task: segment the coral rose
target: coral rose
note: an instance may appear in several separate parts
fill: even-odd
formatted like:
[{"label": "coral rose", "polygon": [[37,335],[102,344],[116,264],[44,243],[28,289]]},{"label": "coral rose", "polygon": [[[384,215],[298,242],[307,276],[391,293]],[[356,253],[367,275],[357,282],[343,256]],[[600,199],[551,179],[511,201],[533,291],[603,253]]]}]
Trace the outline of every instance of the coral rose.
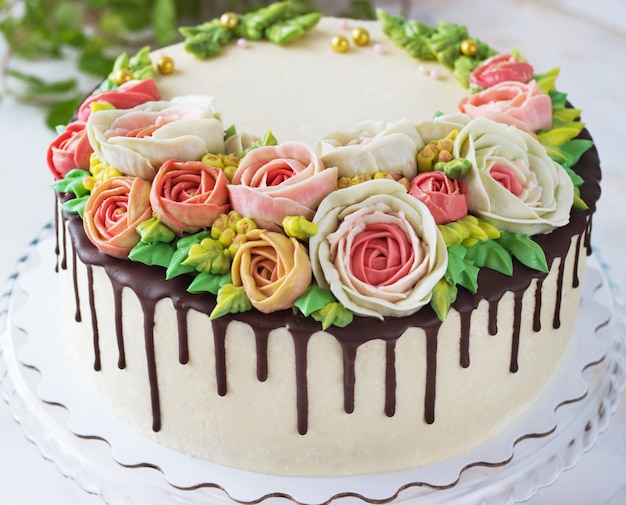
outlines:
[{"label": "coral rose", "polygon": [[459,219],[467,215],[468,211],[467,202],[467,191],[465,185],[462,180],[453,180],[440,171],[433,171],[420,174],[412,180],[410,185],[409,194],[426,204],[437,224],[446,224]]},{"label": "coral rose", "polygon": [[210,227],[219,214],[228,212],[229,208],[228,199],[227,178],[222,170],[199,161],[189,161],[185,162],[170,160],[161,166],[152,183],[150,201],[154,212],[165,225],[179,235],[186,233],[192,233]]},{"label": "coral rose", "polygon": [[530,64],[521,61],[509,54],[499,54],[486,60],[471,73],[469,83],[471,87],[480,88],[488,88],[501,82],[512,81],[527,83],[533,78],[533,68]]},{"label": "coral rose", "polygon": [[268,313],[289,308],[298,297],[306,290],[312,279],[311,266],[306,247],[295,239],[287,237],[281,233],[258,229],[253,229],[246,234],[247,241],[240,245],[233,259],[231,268],[233,284],[237,286],[243,286],[245,292],[251,303],[256,309],[264,313]]},{"label": "coral rose", "polygon": [[527,84],[513,81],[501,82],[483,91],[461,99],[459,109],[473,119],[482,117],[517,127],[523,130],[534,132],[546,128],[552,128],[552,102],[550,97],[542,92],[534,80]]},{"label": "coral rose", "polygon": [[87,201],[84,212],[83,221],[85,232],[90,241],[103,253],[120,258],[127,258],[130,251],[139,241],[140,237],[136,230],[138,225],[152,216],[152,210],[150,204],[150,183],[137,177],[119,176],[107,180],[95,186]]},{"label": "coral rose", "polygon": [[430,301],[433,288],[445,273],[448,259],[446,245],[432,216],[424,204],[407,193],[403,185],[392,180],[380,179],[366,182],[335,191],[322,201],[314,218],[319,232],[308,241],[314,277],[320,286],[329,290],[347,308],[356,314],[381,319],[386,316],[401,317],[414,313]]},{"label": "coral rose", "polygon": [[89,169],[90,163],[90,156],[93,151],[86,133],[86,123],[81,121],[77,121],[69,124],[65,130],[49,145],[47,152],[47,160],[48,166],[56,180],[64,178],[67,173],[73,169],[77,168],[82,169]]},{"label": "coral rose", "polygon": [[548,232],[568,223],[574,196],[573,184],[565,169],[549,157],[545,149],[534,136],[517,128],[485,119],[475,119],[461,130],[455,141],[453,153],[455,157],[467,157],[472,163],[472,169],[464,181],[467,187],[469,211],[489,221],[501,230],[531,235]]},{"label": "coral rose", "polygon": [[319,202],[337,187],[337,167],[326,168],[316,154],[307,144],[300,142],[289,142],[274,146],[259,147],[249,152],[241,161],[232,178],[232,183],[229,187],[231,207],[242,215],[252,218],[262,228],[278,230],[285,216],[300,215],[311,220]]},{"label": "coral rose", "polygon": [[155,80],[152,77],[144,80],[132,80],[124,83],[115,89],[97,92],[89,96],[80,106],[78,112],[78,119],[82,121],[86,121],[91,113],[91,107],[93,103],[104,102],[108,103],[119,109],[129,109],[146,102],[160,100],[161,96]]}]

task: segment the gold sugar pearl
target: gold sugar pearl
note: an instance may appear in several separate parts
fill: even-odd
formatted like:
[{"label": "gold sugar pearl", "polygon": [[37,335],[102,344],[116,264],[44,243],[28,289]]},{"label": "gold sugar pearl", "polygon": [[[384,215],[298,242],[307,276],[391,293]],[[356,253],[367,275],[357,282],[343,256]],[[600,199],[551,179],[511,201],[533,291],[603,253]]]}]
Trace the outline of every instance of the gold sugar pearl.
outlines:
[{"label": "gold sugar pearl", "polygon": [[338,53],[344,53],[349,50],[350,44],[348,40],[345,36],[341,35],[335,35],[331,40],[331,46],[333,50]]},{"label": "gold sugar pearl", "polygon": [[478,51],[478,45],[476,41],[472,39],[466,39],[462,41],[460,48],[461,53],[466,56],[475,56]]},{"label": "gold sugar pearl", "polygon": [[219,22],[221,26],[228,29],[234,29],[237,25],[239,20],[237,14],[232,12],[227,12],[221,15]]},{"label": "gold sugar pearl", "polygon": [[133,75],[131,70],[127,68],[120,68],[115,71],[113,76],[113,80],[117,85],[121,85],[133,79]]},{"label": "gold sugar pearl", "polygon": [[365,46],[369,44],[370,39],[370,35],[366,28],[358,27],[353,29],[351,33],[352,39],[356,45],[361,46]]},{"label": "gold sugar pearl", "polygon": [[173,73],[175,69],[175,65],[174,61],[171,57],[167,56],[161,56],[157,61],[157,69],[161,75],[169,75]]}]

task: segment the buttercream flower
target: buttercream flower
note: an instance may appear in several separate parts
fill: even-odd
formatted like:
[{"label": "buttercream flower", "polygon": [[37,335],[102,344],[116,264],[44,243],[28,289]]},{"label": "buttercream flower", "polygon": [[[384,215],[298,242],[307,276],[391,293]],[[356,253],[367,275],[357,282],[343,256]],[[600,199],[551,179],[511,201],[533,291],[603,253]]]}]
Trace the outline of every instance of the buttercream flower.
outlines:
[{"label": "buttercream flower", "polygon": [[415,129],[415,124],[409,121],[403,120],[395,123],[387,123],[380,121],[368,121],[358,124],[352,129],[340,132],[335,132],[324,136],[317,144],[316,151],[326,166],[338,166],[340,177],[353,177],[357,174],[364,174],[373,175],[378,172],[384,172],[405,177],[409,180],[418,172],[415,158],[418,150],[425,145]]},{"label": "buttercream flower", "polygon": [[76,168],[88,170],[90,163],[90,156],[93,151],[86,133],[86,123],[81,121],[77,121],[69,124],[65,130],[49,145],[47,152],[47,162],[50,170],[56,179],[61,179],[71,170]]},{"label": "buttercream flower", "polygon": [[467,157],[472,163],[472,169],[464,181],[467,185],[469,210],[491,222],[503,231],[509,231],[532,235],[547,232],[568,223],[574,195],[573,183],[564,168],[549,157],[544,148],[532,135],[517,128],[485,119],[477,119],[470,122],[459,134],[455,142],[454,153],[455,157]]},{"label": "buttercream flower", "polygon": [[152,183],[150,201],[154,212],[165,225],[179,235],[186,233],[193,233],[201,229],[208,229],[219,214],[228,212],[229,208],[228,199],[227,178],[221,169],[196,161],[183,162],[175,160],[169,160],[161,166]]},{"label": "buttercream flower", "polygon": [[212,97],[196,95],[175,98],[170,101],[156,101],[143,104],[128,110],[99,110],[89,116],[87,127],[90,141],[99,159],[120,170],[123,174],[137,176],[151,181],[159,167],[169,159],[185,161],[200,160],[207,152],[224,153],[224,134],[221,122],[216,117],[212,105]]},{"label": "buttercream flower", "polygon": [[524,83],[528,83],[533,77],[533,67],[529,64],[520,60],[509,54],[499,54],[487,59],[471,73],[469,83],[471,87],[482,88],[488,88],[503,81],[515,81]]},{"label": "buttercream flower", "polygon": [[413,179],[410,186],[409,194],[426,204],[437,224],[446,224],[450,222],[455,221],[467,215],[468,211],[467,202],[467,191],[465,185],[462,180],[451,179],[442,172],[437,170],[420,174]]},{"label": "buttercream flower", "polygon": [[311,267],[306,247],[294,238],[289,238],[281,233],[259,229],[253,229],[246,234],[247,240],[239,246],[233,260],[231,268],[232,281],[235,286],[243,286],[245,292],[252,305],[258,310],[264,313],[268,313],[289,308],[293,303],[306,289],[310,284],[312,278]]},{"label": "buttercream flower", "polygon": [[501,82],[476,94],[462,98],[459,104],[459,109],[473,119],[483,117],[505,124],[515,126],[523,130],[534,132],[546,128],[552,128],[552,102],[550,97],[542,92],[534,80],[527,84],[514,81]]},{"label": "buttercream flower", "polygon": [[104,102],[112,105],[118,109],[129,109],[149,101],[156,101],[161,99],[161,95],[155,80],[152,78],[141,80],[132,80],[124,83],[115,89],[97,92],[89,96],[80,106],[77,115],[79,120],[86,121],[91,113],[93,103]]},{"label": "buttercream flower", "polygon": [[252,218],[261,228],[278,229],[286,216],[299,215],[311,220],[319,202],[337,187],[337,167],[326,167],[308,145],[301,142],[288,142],[274,146],[267,146],[254,149],[243,158],[233,176],[232,183],[229,187],[231,207],[242,215]]},{"label": "buttercream flower", "polygon": [[136,230],[138,225],[152,217],[152,210],[150,204],[150,183],[138,177],[119,176],[107,180],[95,186],[85,205],[83,220],[85,232],[90,241],[103,253],[120,258],[127,258],[130,251],[139,241],[140,237]]},{"label": "buttercream flower", "polygon": [[320,286],[330,290],[340,303],[356,314],[382,319],[387,316],[400,317],[412,314],[430,301],[432,290],[445,273],[448,259],[446,245],[428,208],[420,201],[408,194],[404,186],[392,180],[382,179],[365,182],[333,192],[322,201],[314,218],[319,230],[308,242],[314,277]]}]

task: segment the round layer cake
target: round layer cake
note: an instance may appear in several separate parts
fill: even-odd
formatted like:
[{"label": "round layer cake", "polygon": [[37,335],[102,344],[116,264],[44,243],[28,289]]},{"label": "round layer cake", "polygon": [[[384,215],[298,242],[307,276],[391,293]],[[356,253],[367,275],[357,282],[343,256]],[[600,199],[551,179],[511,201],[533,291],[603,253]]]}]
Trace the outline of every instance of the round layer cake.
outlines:
[{"label": "round layer cake", "polygon": [[[296,476],[337,476],[396,471],[426,465],[463,453],[496,436],[534,402],[559,365],[574,331],[600,178],[599,160],[585,131],[575,141],[578,111],[562,106],[563,94],[540,92],[531,66],[523,102],[550,95],[550,125],[525,126],[546,104],[506,121],[501,113],[507,100],[530,65],[509,55],[494,73],[483,69],[499,55],[455,26],[427,27],[380,12],[381,21],[367,22],[330,18],[284,21],[302,36],[282,44],[254,37],[245,17],[230,16],[186,31],[188,42],[159,50],[141,67],[141,56],[119,59],[108,86],[88,98],[77,118],[50,148],[49,164],[58,181],[58,260],[68,347],[74,361],[102,402],[141,433],[177,450],[224,465],[265,473]],[[413,194],[422,173],[440,178],[432,184],[456,188],[467,208],[457,215],[458,203],[439,205]],[[507,96],[498,95],[498,121],[486,117],[480,104],[458,80],[464,69],[475,96],[498,88],[488,75],[506,75]],[[378,281],[377,261],[356,260],[359,231],[378,233],[370,246],[394,268],[395,279]],[[213,55],[200,60],[196,55],[211,29],[228,34]],[[174,182],[163,179],[169,168],[188,181],[179,191],[191,212],[171,205]],[[421,61],[411,52],[420,42],[441,58]],[[222,185],[227,198],[192,201],[201,191],[216,194]],[[278,159],[281,173],[248,174]],[[138,82],[139,73],[153,66],[162,72]],[[451,64],[444,58],[443,41],[456,55]],[[390,261],[398,229],[406,233]],[[282,218],[300,218],[293,227]]]}]

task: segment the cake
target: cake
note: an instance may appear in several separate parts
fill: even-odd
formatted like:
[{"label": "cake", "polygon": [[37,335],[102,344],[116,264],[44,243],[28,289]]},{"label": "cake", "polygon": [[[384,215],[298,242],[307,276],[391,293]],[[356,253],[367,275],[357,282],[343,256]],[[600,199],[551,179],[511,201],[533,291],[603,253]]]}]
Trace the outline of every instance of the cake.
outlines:
[{"label": "cake", "polygon": [[242,16],[230,13],[202,25],[181,29],[186,42],[118,59],[110,77],[83,104],[48,150],[48,163],[55,179],[58,268],[67,346],[79,376],[106,407],[143,435],[165,446],[229,467],[285,476],[343,476],[399,471],[447,460],[494,438],[531,406],[562,361],[574,332],[600,179],[599,159],[579,114],[555,88],[556,71],[539,74],[520,55],[500,53],[468,34],[464,27],[441,22],[436,28],[379,11],[377,21],[358,21],[309,15],[293,17],[286,1]]}]

